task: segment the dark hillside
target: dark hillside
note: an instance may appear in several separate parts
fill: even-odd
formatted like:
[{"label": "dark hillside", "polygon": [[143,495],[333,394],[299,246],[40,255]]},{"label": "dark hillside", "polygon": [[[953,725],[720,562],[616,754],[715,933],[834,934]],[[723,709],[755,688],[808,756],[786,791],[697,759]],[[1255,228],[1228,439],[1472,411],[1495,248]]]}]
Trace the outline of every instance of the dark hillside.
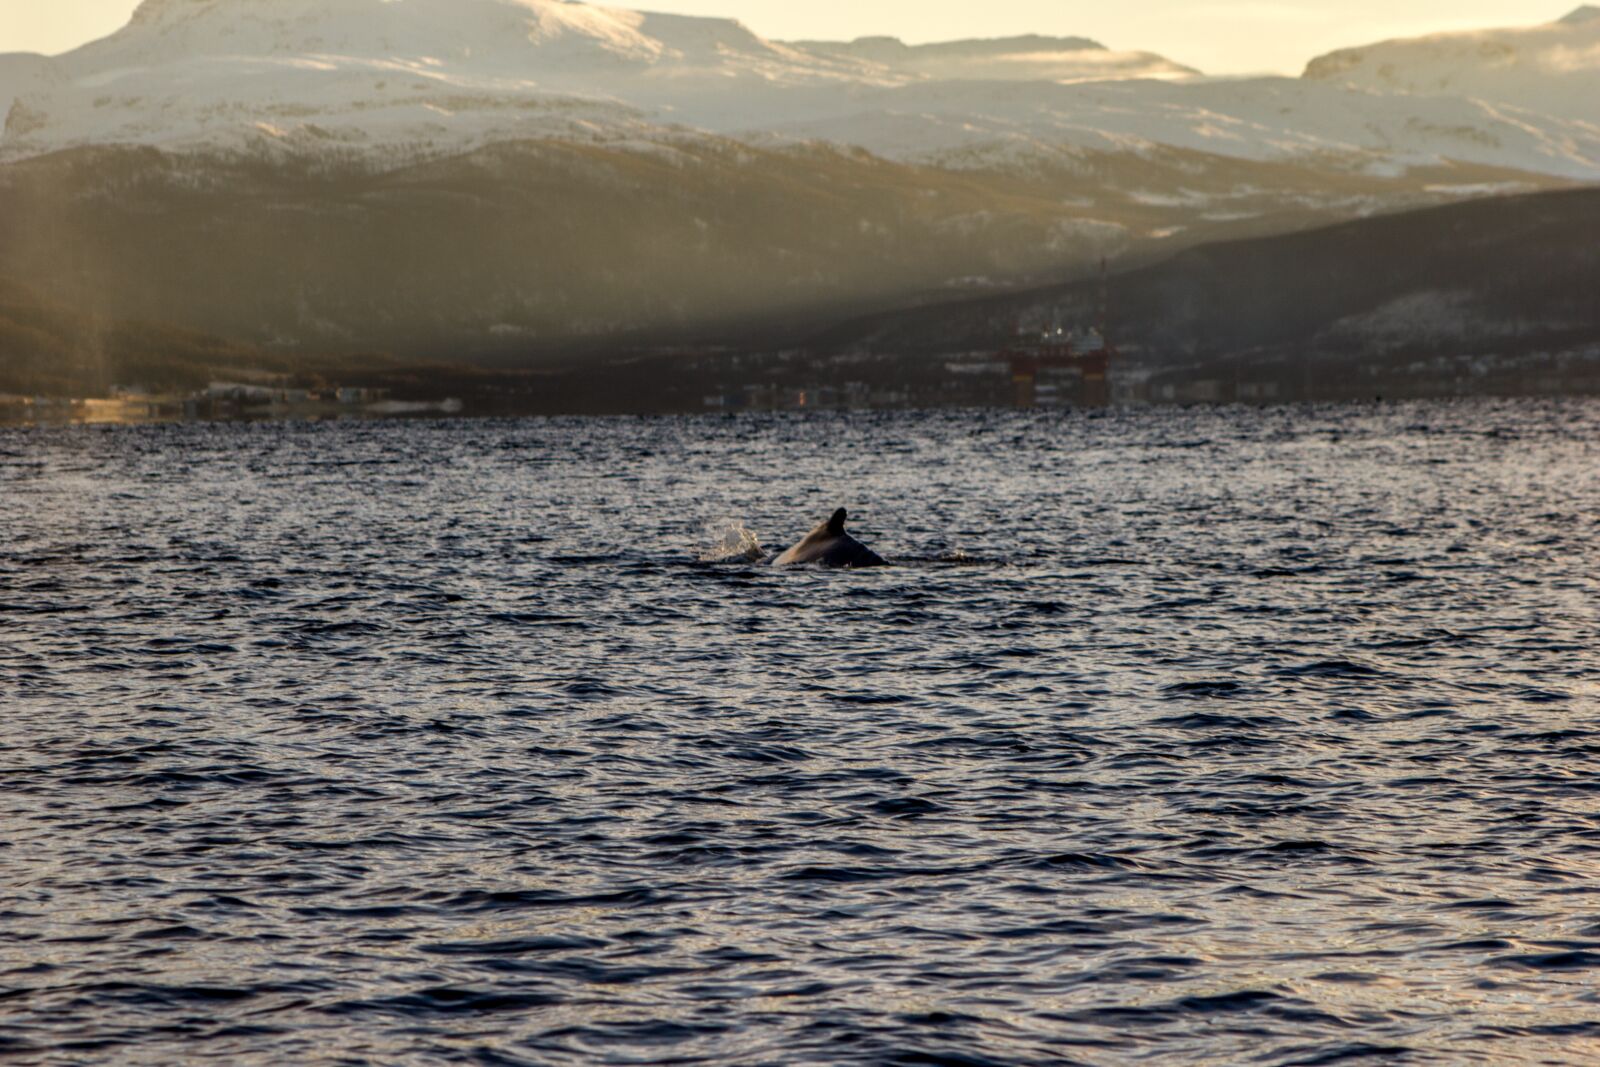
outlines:
[{"label": "dark hillside", "polygon": [[[1524,351],[1600,340],[1600,189],[1584,189],[1489,199],[1356,221],[1299,233],[1201,246],[1111,280],[1113,334],[1124,349],[1146,364],[1163,365],[1249,354],[1294,353],[1310,356]],[[1098,284],[1085,282],[987,300],[969,301],[856,320],[814,339],[823,349],[863,346],[886,352],[947,352],[992,347],[1016,327],[1060,312],[1068,320],[1092,321]]]},{"label": "dark hillside", "polygon": [[861,152],[810,145],[773,150],[704,139],[629,147],[534,141],[511,143],[380,173],[302,161],[180,156],[139,148],[79,149],[0,166],[0,272],[84,313],[119,319],[148,318],[262,344],[350,352],[377,349],[430,359],[496,356],[523,361],[599,341],[690,342],[765,326],[784,332],[958,292],[1010,290],[1073,278],[1104,254],[1163,256],[1198,243],[1326,224],[1364,206],[1396,209],[1439,202],[1438,186],[1535,180],[1486,168],[1440,168],[1392,178],[1329,172],[1307,164],[1255,163],[1165,149],[1145,154],[1091,155],[1036,172],[943,169],[888,162]]}]

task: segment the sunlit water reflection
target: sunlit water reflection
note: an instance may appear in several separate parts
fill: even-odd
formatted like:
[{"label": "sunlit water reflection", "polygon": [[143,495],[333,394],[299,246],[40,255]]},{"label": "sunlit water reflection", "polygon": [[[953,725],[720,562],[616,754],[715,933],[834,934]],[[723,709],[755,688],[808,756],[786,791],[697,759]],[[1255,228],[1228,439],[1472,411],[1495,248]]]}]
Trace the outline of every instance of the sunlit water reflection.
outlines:
[{"label": "sunlit water reflection", "polygon": [[[1410,1052],[1418,1061],[1578,1062],[1600,1056],[1600,775],[1595,649],[1600,646],[1600,405],[1490,403],[1048,416],[1016,413],[95,428],[0,431],[0,774],[0,1054],[62,1062],[889,1063],[1356,1062]],[[703,561],[749,548],[743,530],[777,550],[842,503],[858,537],[899,565],[877,572],[831,573]]]}]

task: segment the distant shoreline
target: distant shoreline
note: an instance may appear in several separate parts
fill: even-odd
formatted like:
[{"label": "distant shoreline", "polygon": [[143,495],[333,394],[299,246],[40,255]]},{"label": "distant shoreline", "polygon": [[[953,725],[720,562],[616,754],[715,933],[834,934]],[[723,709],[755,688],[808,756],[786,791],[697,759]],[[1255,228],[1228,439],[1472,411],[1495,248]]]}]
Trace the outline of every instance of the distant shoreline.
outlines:
[{"label": "distant shoreline", "polygon": [[1161,399],[1118,402],[1098,406],[1052,403],[904,403],[731,405],[719,407],[616,407],[575,410],[523,405],[453,402],[400,402],[363,408],[331,408],[320,406],[242,408],[223,412],[188,413],[165,404],[154,408],[139,401],[96,398],[17,403],[14,398],[0,398],[0,428],[178,425],[183,424],[304,423],[372,421],[528,418],[665,418],[827,414],[832,415],[895,412],[1029,411],[1067,416],[1199,408],[1290,408],[1298,406],[1371,406],[1375,404],[1534,400],[1589,402],[1600,396],[1600,387],[1584,391],[1462,392],[1422,391],[1343,395]]}]

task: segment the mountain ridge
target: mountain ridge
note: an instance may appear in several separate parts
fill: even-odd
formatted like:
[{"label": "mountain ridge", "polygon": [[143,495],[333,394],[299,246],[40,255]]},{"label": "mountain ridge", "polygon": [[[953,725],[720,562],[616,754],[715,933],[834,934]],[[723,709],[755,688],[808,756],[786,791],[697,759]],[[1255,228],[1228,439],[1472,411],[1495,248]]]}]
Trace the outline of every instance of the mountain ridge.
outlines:
[{"label": "mountain ridge", "polygon": [[1513,112],[1464,99],[1377,92],[1339,78],[1203,80],[1158,55],[1114,52],[1087,38],[1029,36],[909,46],[891,37],[834,42],[771,42],[738,22],[543,0],[148,0],[123,30],[40,65],[8,64],[16,103],[0,141],[0,161],[86,145],[153,144],[172,151],[365,157],[375,168],[467,151],[498,140],[555,137],[594,142],[675,139],[687,131],[773,143],[823,141],[919,164],[1011,168],[1057,162],[1085,151],[1137,152],[1163,145],[1249,159],[1325,158],[1331,167],[1399,169],[1446,160],[1573,178],[1600,178],[1600,125],[1559,113]]},{"label": "mountain ridge", "polygon": [[[1198,245],[1158,262],[1115,275],[1109,281],[1114,340],[1138,370],[1159,373],[1187,366],[1213,376],[1224,366],[1367,360],[1375,366],[1421,356],[1501,356],[1586,346],[1596,357],[1591,373],[1600,374],[1600,187],[1481,199],[1294,232]],[[1097,278],[1068,284],[869,316],[833,327],[808,340],[820,352],[857,350],[927,356],[995,348],[1021,323],[1096,321],[1103,285]]]},{"label": "mountain ridge", "polygon": [[[769,41],[738,22],[539,0],[150,0],[120,32],[59,57],[0,56],[0,93],[15,93],[0,140],[0,269],[124,317],[143,314],[264,345],[545,352],[620,337],[703,337],[719,323],[881,309],[934,293],[1009,290],[1069,275],[1103,255],[1156,254],[1223,237],[1275,233],[1430,204],[1600,180],[1600,123],[1464,94],[1410,93],[1344,83],[1339,77],[1214,79],[1175,75],[1160,57],[1113,51],[1087,38],[1030,36],[916,46],[885,38],[843,43]],[[1589,40],[1582,25],[1530,29],[1538,39]],[[1109,79],[1059,77],[1088,64]]]},{"label": "mountain ridge", "polygon": [[1398,177],[1346,174],[1335,182],[1314,167],[1238,161],[1227,167],[1194,152],[1089,156],[1040,172],[960,171],[898,163],[828,147],[761,149],[728,139],[686,137],[679,142],[621,145],[546,139],[504,143],[380,172],[295,157],[191,158],[141,146],[75,149],[0,167],[0,274],[33,279],[61,299],[111,317],[150,317],[260,344],[342,351],[378,348],[428,357],[451,351],[551,352],[612,337],[706,337],[722,321],[834,316],[840,306],[872,311],[929,291],[995,290],[1060,276],[1107,255],[1148,254],[1221,236],[1282,231],[1368,212],[1523,186],[1510,172],[1452,167]]},{"label": "mountain ridge", "polygon": [[1361,47],[1341,49],[1313,59],[1305,68],[1305,79],[1392,93],[1465,96],[1503,103],[1600,127],[1600,8],[1586,4],[1558,21],[1542,25],[1448,33],[1384,41]]},{"label": "mountain ridge", "polygon": [[605,346],[586,358],[531,369],[527,362],[410,360],[369,354],[339,356],[268,349],[186,329],[96,314],[0,277],[0,392],[81,396],[129,381],[160,390],[200,388],[218,376],[276,374],[307,382],[356,382],[397,389],[415,400],[462,394],[488,409],[558,412],[698,409],[703,396],[739,381],[754,388],[780,383],[802,389],[833,380],[843,365],[853,377],[936,401],[950,358],[969,368],[993,364],[1023,326],[1097,321],[1107,291],[1119,386],[1153,400],[1304,400],[1491,393],[1600,392],[1600,187],[1469,202],[1310,229],[1301,233],[1210,243],[1113,275],[1002,295],[844,319],[819,332],[799,320],[749,333],[727,332],[715,346]]}]

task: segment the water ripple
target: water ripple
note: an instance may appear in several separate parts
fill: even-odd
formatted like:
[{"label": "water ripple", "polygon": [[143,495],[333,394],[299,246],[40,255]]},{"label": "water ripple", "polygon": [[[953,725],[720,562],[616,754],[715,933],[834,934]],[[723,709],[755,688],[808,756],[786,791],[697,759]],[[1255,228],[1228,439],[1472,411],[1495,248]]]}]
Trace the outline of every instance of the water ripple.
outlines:
[{"label": "water ripple", "polygon": [[[1383,406],[1052,414],[992,412],[1,430],[0,769],[0,1054],[24,1062],[632,1064],[892,1064],[1580,1062],[1593,1057],[1600,948],[1600,755],[1595,648],[1600,647],[1600,408],[1591,403],[1479,402]],[[862,539],[898,565],[872,574],[781,571],[751,562],[843,504]]]}]

